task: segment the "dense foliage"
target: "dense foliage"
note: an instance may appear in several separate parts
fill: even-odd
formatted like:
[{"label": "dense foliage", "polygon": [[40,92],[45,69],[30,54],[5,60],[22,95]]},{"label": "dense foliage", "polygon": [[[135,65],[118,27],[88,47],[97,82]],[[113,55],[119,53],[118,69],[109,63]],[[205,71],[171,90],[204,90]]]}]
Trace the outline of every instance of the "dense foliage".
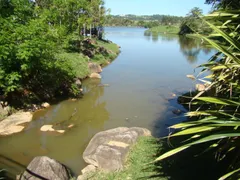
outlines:
[{"label": "dense foliage", "polygon": [[240,93],[239,78],[240,74],[239,70],[240,66],[240,46],[239,42],[240,36],[239,30],[240,18],[240,13],[239,9],[233,10],[221,4],[222,3],[231,1],[221,1],[219,5],[219,9],[204,17],[203,20],[213,31],[209,36],[197,34],[196,35],[219,51],[205,64],[203,64],[199,67],[203,68],[203,72],[211,72],[211,74],[204,78],[199,80],[205,83],[206,89],[193,96],[189,103],[190,111],[185,115],[191,117],[191,121],[174,125],[169,128],[177,130],[170,137],[184,136],[183,145],[179,147],[167,152],[159,157],[157,160],[161,160],[187,149],[194,146],[204,144],[208,147],[205,151],[213,151],[217,161],[226,160],[228,162],[226,170],[222,174],[221,180],[231,177],[234,179],[239,179],[240,163],[240,156],[239,152],[240,148],[239,144],[240,136],[239,125],[240,127],[240,113],[239,109]]},{"label": "dense foliage", "polygon": [[180,35],[184,35],[193,33],[197,33],[201,32],[203,34],[208,34],[212,31],[211,30],[199,17],[201,14],[202,16],[202,10],[200,8],[196,7],[190,10],[190,11],[186,16],[182,22],[180,26],[180,30],[179,33]]},{"label": "dense foliage", "polygon": [[111,15],[107,17],[106,21],[106,25],[109,26],[137,26],[141,27],[150,28],[155,27],[161,25],[178,25],[182,23],[183,17],[174,16],[166,15],[143,15],[139,16],[135,15],[128,14],[130,15]]},{"label": "dense foliage", "polygon": [[34,1],[28,0],[1,0],[0,3],[0,91],[1,98],[16,103],[22,104],[21,100],[27,99],[37,101],[42,101],[47,99],[51,99],[59,95],[73,94],[75,95],[79,93],[73,82],[77,75],[71,62],[59,55],[64,52],[74,52],[81,53],[81,42],[85,31],[91,27],[97,27],[102,25],[104,20],[105,14],[104,4],[102,0],[72,0],[68,1],[62,0],[38,0]]},{"label": "dense foliage", "polygon": [[240,8],[240,1],[238,0],[206,0],[206,4],[212,4],[214,9],[224,9],[235,10]]}]

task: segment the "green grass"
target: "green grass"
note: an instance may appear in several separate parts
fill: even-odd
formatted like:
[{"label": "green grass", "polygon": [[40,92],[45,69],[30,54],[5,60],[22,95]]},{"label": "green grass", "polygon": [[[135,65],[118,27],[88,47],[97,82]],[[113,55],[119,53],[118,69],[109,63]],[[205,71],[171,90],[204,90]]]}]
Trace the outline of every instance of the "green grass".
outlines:
[{"label": "green grass", "polygon": [[59,64],[64,68],[69,69],[70,67],[71,71],[69,71],[73,73],[79,78],[86,78],[89,74],[90,72],[88,66],[88,62],[94,62],[101,65],[104,65],[113,60],[116,58],[119,52],[119,48],[116,44],[112,43],[105,42],[103,41],[97,40],[97,44],[95,46],[96,48],[102,46],[107,49],[107,50],[113,52],[105,55],[99,53],[95,54],[93,58],[92,59],[88,59],[87,57],[80,53],[72,53],[64,52],[57,55],[55,56],[59,59],[61,59],[61,61]]},{"label": "green grass", "polygon": [[131,149],[127,158],[126,162],[126,166],[122,171],[111,173],[98,172],[90,175],[88,179],[95,180],[131,180],[144,179],[163,180],[167,180],[167,178],[160,177],[150,178],[150,176],[153,176],[159,173],[155,171],[155,167],[156,168],[153,164],[149,165],[148,163],[153,161],[155,158],[158,151],[159,145],[156,139],[152,137],[140,137],[138,141]]},{"label": "green grass", "polygon": [[97,41],[99,45],[105,47],[107,49],[112,51],[117,54],[118,52],[119,54],[119,49],[118,45],[114,43],[110,43],[98,40],[99,41]]},{"label": "green grass", "polygon": [[157,33],[161,33],[174,34],[178,34],[178,33],[180,29],[178,26],[156,26],[158,27],[154,27],[147,30],[147,32]]},{"label": "green grass", "polygon": [[67,68],[66,66],[70,66],[70,69],[71,67],[74,74],[75,72],[76,77],[80,78],[84,78],[85,77],[89,74],[88,61],[87,56],[86,58],[83,54],[75,53],[71,53],[63,52],[65,53],[58,54],[57,57],[61,57],[59,58],[65,61],[62,64],[62,66],[65,66]]}]

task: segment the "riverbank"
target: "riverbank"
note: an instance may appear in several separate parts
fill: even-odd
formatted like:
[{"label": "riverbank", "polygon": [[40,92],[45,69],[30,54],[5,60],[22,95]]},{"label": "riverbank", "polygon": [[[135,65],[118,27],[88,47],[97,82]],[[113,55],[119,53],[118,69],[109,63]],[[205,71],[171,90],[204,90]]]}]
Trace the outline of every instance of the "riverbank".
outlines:
[{"label": "riverbank", "polygon": [[[83,80],[89,77],[92,78],[101,78],[100,73],[102,72],[102,68],[112,62],[118,55],[120,51],[120,47],[116,44],[110,41],[104,40],[92,39],[86,38],[83,42],[83,53],[74,53],[64,52],[57,55],[56,57],[65,61],[72,70],[72,73],[75,74],[75,84],[77,87],[76,91],[82,91],[81,86]],[[0,106],[0,121],[8,121],[8,117],[11,115],[17,116],[19,113],[19,119],[21,119],[22,114],[18,112],[26,111],[30,113],[40,109],[47,108],[52,104],[58,100],[55,99],[53,103],[50,99],[48,102],[50,103],[45,102],[31,103],[30,99],[25,105],[18,107],[13,107],[7,102],[1,101]],[[4,126],[4,127],[8,129],[8,133],[3,132],[2,134],[0,131],[0,135],[9,135],[14,133],[21,132],[24,128],[19,129],[18,131],[14,130],[15,124],[12,130],[12,125],[10,122],[9,127],[5,127],[5,123],[1,122]],[[64,67],[64,61],[62,65]],[[18,124],[22,122],[20,121]]]},{"label": "riverbank", "polygon": [[146,31],[146,32],[157,33],[173,34],[178,34],[180,30],[181,29],[177,26],[165,26],[161,25],[163,26],[158,26],[151,28],[147,30]]},{"label": "riverbank", "polygon": [[89,62],[95,63],[101,66],[104,66],[108,64],[116,58],[120,51],[118,45],[110,41],[104,40],[90,39],[88,38],[83,41],[82,53],[74,53],[64,52],[58,55],[58,57],[62,58],[70,62],[74,72],[76,72],[76,78],[78,78],[82,80],[90,76],[91,71],[88,65]]}]

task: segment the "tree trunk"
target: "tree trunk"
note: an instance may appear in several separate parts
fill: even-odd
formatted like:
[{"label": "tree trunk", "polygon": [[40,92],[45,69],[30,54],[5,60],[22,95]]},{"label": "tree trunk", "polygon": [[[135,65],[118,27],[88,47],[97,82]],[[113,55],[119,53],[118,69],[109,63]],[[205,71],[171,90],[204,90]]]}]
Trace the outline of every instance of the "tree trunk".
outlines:
[{"label": "tree trunk", "polygon": [[90,24],[90,40],[92,37],[92,24]]},{"label": "tree trunk", "polygon": [[84,33],[84,37],[85,39],[86,31],[86,27],[84,23],[84,30],[83,35]]}]

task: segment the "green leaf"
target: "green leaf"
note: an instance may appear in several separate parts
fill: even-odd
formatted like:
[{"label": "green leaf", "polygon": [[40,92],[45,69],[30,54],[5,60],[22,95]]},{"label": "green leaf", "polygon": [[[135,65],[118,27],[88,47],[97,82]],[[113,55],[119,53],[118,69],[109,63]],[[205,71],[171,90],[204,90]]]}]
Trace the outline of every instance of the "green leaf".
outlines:
[{"label": "green leaf", "polygon": [[224,105],[239,106],[240,106],[240,103],[238,102],[227,99],[220,98],[208,97],[200,97],[196,98],[196,99],[207,102],[212,103]]},{"label": "green leaf", "polygon": [[197,127],[189,128],[185,130],[183,130],[179,132],[175,133],[172,135],[170,136],[172,137],[186,135],[197,133],[201,132],[210,131],[215,129],[218,127],[206,126],[199,126],[201,127]]},{"label": "green leaf", "polygon": [[156,159],[155,162],[158,161],[160,161],[171,156],[176,154],[190,147],[188,146],[184,145],[186,146],[182,146],[178,148],[172,150],[165,153]]},{"label": "green leaf", "polygon": [[240,167],[239,169],[237,169],[233,171],[226,174],[220,178],[218,179],[220,180],[224,180],[231,176],[237,172],[240,171]]},{"label": "green leaf", "polygon": [[213,29],[217,32],[226,40],[233,46],[237,49],[240,50],[240,43],[238,41],[231,37],[220,29],[216,27],[216,26],[211,23],[207,21],[203,20],[205,23],[206,23]]},{"label": "green leaf", "polygon": [[232,59],[237,63],[240,64],[240,62],[239,58],[238,58],[235,56],[228,50],[224,47],[216,43],[212,40],[204,36],[197,34],[199,35],[195,35],[198,36],[198,37],[203,39],[205,40],[209,43],[215,48],[224,54]]},{"label": "green leaf", "polygon": [[240,133],[225,133],[223,134],[219,134],[211,135],[195,141],[193,142],[182,146],[169,151],[165,153],[156,159],[155,161],[159,161],[174,155],[194,145],[195,145],[208,142],[211,141],[227,138],[234,137],[239,137],[240,135]]}]

